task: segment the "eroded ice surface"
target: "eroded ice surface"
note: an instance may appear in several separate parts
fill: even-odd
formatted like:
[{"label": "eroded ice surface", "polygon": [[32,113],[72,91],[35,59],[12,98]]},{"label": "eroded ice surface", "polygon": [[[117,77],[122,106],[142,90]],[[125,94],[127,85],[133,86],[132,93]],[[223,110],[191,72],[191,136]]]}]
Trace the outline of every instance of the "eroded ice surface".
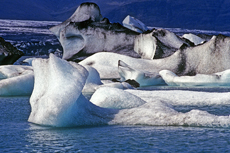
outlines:
[{"label": "eroded ice surface", "polygon": [[230,71],[229,69],[222,72],[211,74],[210,75],[204,74],[198,74],[194,76],[178,76],[174,73],[168,70],[163,70],[159,72],[159,73],[168,85],[173,86],[229,86],[230,84]]},{"label": "eroded ice surface", "polygon": [[228,92],[222,92],[222,93],[215,91],[217,92],[209,92],[195,91],[175,90],[155,90],[151,91],[139,90],[125,90],[139,97],[147,102],[153,103],[155,100],[161,100],[167,103],[167,104],[175,106],[176,105],[193,106],[222,105],[229,105],[230,103],[230,93]]},{"label": "eroded ice surface", "polygon": [[[35,76],[35,83],[34,90],[30,99],[30,102],[32,110],[30,115],[28,121],[34,123],[44,125],[63,127],[70,126],[97,125],[107,124],[112,125],[116,124],[133,125],[164,125],[196,126],[219,127],[230,127],[230,116],[218,116],[210,114],[206,111],[192,110],[186,113],[182,113],[174,110],[170,104],[160,98],[149,101],[137,107],[126,109],[120,109],[122,110],[114,109],[102,108],[93,104],[84,97],[81,92],[86,81],[88,73],[85,68],[75,63],[70,63],[58,58],[51,54],[49,59],[37,59],[33,61],[33,64]],[[123,92],[124,96],[120,96],[121,99],[126,97],[127,93]],[[101,97],[105,96],[104,94],[100,94]],[[170,101],[174,101],[173,97]]]}]

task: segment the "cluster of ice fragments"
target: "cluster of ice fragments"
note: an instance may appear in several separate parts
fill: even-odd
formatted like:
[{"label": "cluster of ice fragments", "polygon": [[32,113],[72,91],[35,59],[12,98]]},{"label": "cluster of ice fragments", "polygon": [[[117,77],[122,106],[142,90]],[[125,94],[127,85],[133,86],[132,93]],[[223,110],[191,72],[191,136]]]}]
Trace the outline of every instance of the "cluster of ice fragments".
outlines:
[{"label": "cluster of ice fragments", "polygon": [[[229,104],[229,93],[217,93],[213,94],[205,93],[200,96],[201,92],[181,91],[150,91],[138,90],[135,85],[142,87],[149,86],[229,86],[230,82],[229,74],[230,64],[230,38],[222,35],[215,36],[207,42],[197,36],[191,34],[180,36],[164,29],[155,29],[149,30],[141,21],[129,16],[123,22],[124,26],[117,24],[110,23],[107,19],[102,17],[99,7],[93,3],[83,3],[69,19],[62,23],[50,29],[58,38],[64,49],[62,60],[51,53],[49,59],[32,58],[24,60],[30,66],[19,66],[13,65],[0,67],[0,96],[19,95],[31,95],[30,101],[31,111],[28,121],[34,123],[42,125],[60,127],[94,125],[112,125],[116,124],[133,125],[169,125],[192,126],[223,127],[230,127],[230,117],[213,115],[205,111],[196,110],[192,110],[186,113],[178,112],[171,105],[186,105],[197,104],[202,105],[213,104],[222,105]],[[90,56],[78,63],[74,62],[79,57],[86,55]],[[93,94],[90,99],[85,98],[86,93]],[[116,78],[117,82],[107,81]],[[133,58],[138,54],[140,58]]]}]

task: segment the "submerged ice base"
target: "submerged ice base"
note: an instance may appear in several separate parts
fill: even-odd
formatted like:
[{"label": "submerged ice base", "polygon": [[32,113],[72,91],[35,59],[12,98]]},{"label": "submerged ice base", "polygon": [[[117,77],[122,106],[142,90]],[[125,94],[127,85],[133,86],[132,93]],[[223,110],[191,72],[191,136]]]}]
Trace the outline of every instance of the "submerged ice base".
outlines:
[{"label": "submerged ice base", "polygon": [[[65,61],[51,54],[49,59],[35,59],[32,64],[34,68],[35,82],[34,90],[30,99],[31,108],[31,113],[28,120],[30,122],[42,125],[60,127],[80,126],[91,125],[113,125],[117,124],[130,125],[159,125],[166,126],[170,125],[189,126],[225,127],[230,127],[230,116],[218,116],[210,114],[206,111],[192,110],[186,113],[182,113],[175,110],[166,102],[162,98],[152,99],[152,101],[146,101],[146,103],[140,103],[140,98],[129,93],[123,92],[121,97],[114,101],[119,103],[119,100],[124,103],[130,104],[130,101],[125,100],[128,94],[131,100],[132,105],[139,102],[139,105],[128,109],[112,109],[99,107],[93,104],[82,95],[82,90],[85,84],[88,74],[87,70],[83,67],[75,63]],[[107,94],[99,94],[98,97],[100,97],[113,96]],[[110,99],[108,102],[111,103]]]}]

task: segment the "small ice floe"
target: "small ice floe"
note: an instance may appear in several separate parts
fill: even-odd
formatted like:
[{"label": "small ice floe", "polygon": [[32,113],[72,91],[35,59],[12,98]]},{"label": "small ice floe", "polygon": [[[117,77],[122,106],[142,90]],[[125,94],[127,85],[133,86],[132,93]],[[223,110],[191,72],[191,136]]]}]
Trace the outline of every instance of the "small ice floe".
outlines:
[{"label": "small ice floe", "polygon": [[222,72],[211,74],[210,75],[206,74],[197,74],[194,76],[178,76],[174,73],[168,70],[163,70],[159,72],[159,73],[168,85],[173,86],[230,86],[230,69],[229,69]]},{"label": "small ice floe", "polygon": [[0,96],[26,96],[31,95],[34,85],[34,76],[33,69],[31,66],[13,65],[6,65],[4,66],[0,66]]},{"label": "small ice floe", "polygon": [[149,30],[147,26],[139,20],[129,15],[122,21],[123,26],[129,29],[139,33],[142,33],[148,30]]}]

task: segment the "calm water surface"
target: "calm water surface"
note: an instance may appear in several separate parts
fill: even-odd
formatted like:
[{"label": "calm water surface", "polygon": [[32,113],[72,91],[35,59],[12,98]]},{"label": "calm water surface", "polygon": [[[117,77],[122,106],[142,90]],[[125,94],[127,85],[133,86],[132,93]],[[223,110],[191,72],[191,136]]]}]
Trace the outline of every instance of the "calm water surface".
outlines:
[{"label": "calm water surface", "polygon": [[[160,126],[121,126],[123,125],[111,126],[83,127],[67,128],[61,128],[45,127],[29,123],[27,121],[30,112],[29,97],[1,97],[0,102],[0,152],[230,152],[230,129],[226,128],[214,128],[192,127],[180,127],[172,126],[168,127]],[[186,106],[178,106],[174,108],[179,111],[186,112],[195,108],[210,111],[216,114],[227,115],[229,114],[230,106],[221,107],[217,106],[205,106],[200,108],[196,108],[196,106],[184,107]]]}]

